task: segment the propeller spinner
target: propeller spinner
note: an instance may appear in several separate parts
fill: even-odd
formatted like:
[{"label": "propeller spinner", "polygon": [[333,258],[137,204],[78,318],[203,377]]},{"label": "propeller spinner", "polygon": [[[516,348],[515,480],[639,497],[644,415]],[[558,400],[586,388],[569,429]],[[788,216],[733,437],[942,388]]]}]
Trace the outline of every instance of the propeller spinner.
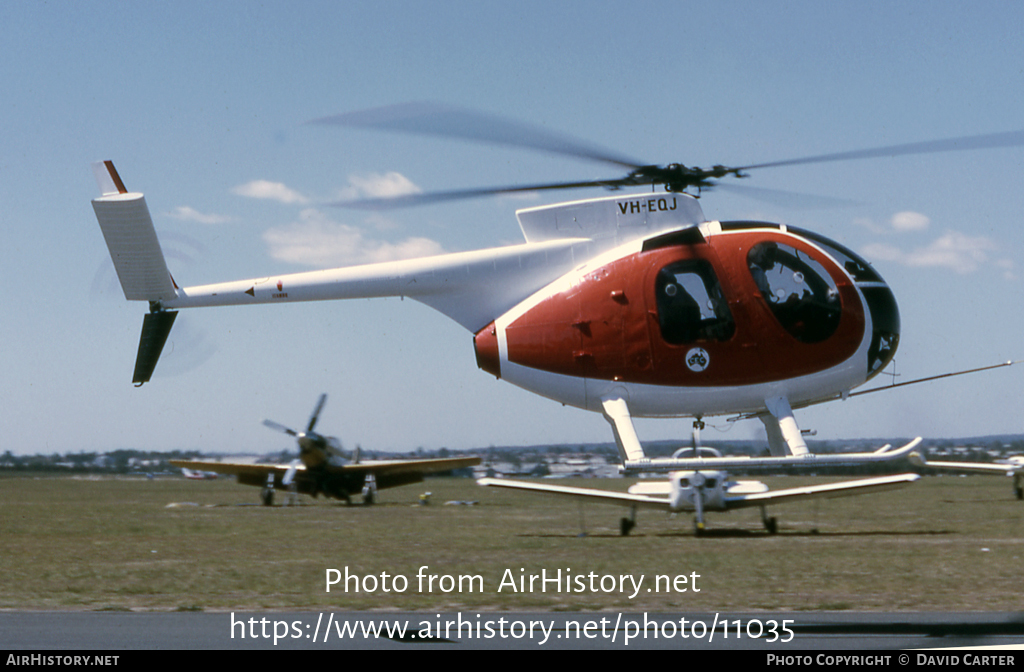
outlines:
[{"label": "propeller spinner", "polygon": [[[304,431],[300,432],[269,419],[263,421],[264,425],[270,428],[296,438],[299,448],[301,461],[308,467],[313,467],[327,460],[329,456],[343,457],[339,442],[333,437],[325,437],[313,431],[317,423],[321,412],[325,404],[327,395],[322,393],[317,403]],[[288,474],[293,475],[295,464]]]}]

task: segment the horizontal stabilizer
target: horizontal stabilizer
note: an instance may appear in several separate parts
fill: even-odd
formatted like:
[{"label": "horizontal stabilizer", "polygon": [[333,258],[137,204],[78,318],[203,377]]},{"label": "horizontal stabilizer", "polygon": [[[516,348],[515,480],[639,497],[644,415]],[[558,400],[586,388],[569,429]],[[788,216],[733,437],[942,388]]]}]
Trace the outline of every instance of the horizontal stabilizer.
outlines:
[{"label": "horizontal stabilizer", "polygon": [[133,383],[139,386],[149,381],[157,363],[177,315],[177,311],[160,311],[146,314],[141,335],[133,379]]}]

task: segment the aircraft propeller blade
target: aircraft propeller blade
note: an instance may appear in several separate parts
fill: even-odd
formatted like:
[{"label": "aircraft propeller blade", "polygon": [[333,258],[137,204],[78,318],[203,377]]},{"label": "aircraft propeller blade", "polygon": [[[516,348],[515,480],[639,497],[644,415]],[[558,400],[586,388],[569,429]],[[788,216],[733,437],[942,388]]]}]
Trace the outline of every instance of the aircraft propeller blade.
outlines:
[{"label": "aircraft propeller blade", "polygon": [[301,464],[301,460],[296,459],[291,462],[289,467],[282,479],[282,484],[285,486],[289,486],[292,482],[296,473],[298,465]]},{"label": "aircraft propeller blade", "polygon": [[324,406],[327,395],[325,393],[321,395],[308,423],[307,432],[312,432],[318,420],[318,417]]},{"label": "aircraft propeller blade", "polygon": [[264,425],[277,431],[293,436],[297,437],[299,433],[292,429],[281,424],[268,419],[263,421]]}]

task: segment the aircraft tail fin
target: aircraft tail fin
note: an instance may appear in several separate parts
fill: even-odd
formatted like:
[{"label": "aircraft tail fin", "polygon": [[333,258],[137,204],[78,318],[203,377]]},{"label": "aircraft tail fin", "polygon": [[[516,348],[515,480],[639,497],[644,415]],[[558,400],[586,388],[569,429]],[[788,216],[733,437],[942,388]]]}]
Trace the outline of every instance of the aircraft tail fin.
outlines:
[{"label": "aircraft tail fin", "polygon": [[140,386],[150,380],[177,315],[177,311],[155,311],[145,315],[137,356],[133,378],[133,382],[136,386]]},{"label": "aircraft tail fin", "polygon": [[93,167],[102,196],[91,201],[126,298],[130,300],[161,301],[175,298],[177,294],[175,284],[168,270],[143,193],[128,192],[111,161],[93,163]]},{"label": "aircraft tail fin", "polygon": [[176,312],[162,310],[160,303],[177,297],[177,287],[167,267],[143,193],[128,192],[111,161],[93,163],[93,168],[102,196],[91,201],[126,299],[149,301],[151,312],[145,316],[133,378],[133,382],[138,385],[148,382],[155,368],[176,316]]}]

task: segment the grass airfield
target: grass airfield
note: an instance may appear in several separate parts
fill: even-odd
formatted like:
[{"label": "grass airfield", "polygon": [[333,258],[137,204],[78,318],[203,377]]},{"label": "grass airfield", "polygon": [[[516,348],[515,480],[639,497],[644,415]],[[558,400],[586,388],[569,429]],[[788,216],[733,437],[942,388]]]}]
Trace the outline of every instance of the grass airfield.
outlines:
[{"label": "grass airfield", "polygon": [[[190,481],[180,478],[74,477],[0,477],[0,609],[95,610],[412,610],[445,612],[470,610],[707,612],[786,611],[1019,611],[1024,604],[1019,592],[1024,544],[1024,503],[1013,498],[1010,479],[1002,477],[926,477],[902,491],[774,507],[768,513],[779,518],[779,535],[764,533],[757,509],[708,514],[708,533],[694,537],[692,517],[641,511],[631,536],[618,536],[619,507],[479,487],[470,479],[430,479],[421,484],[381,491],[378,505],[366,507],[301,497],[299,506],[256,507],[259,489],[236,485],[232,480]],[[498,589],[508,569],[515,578],[544,571],[643,578],[642,590],[580,592]],[[375,591],[325,587],[327,569],[347,569]],[[655,578],[695,574],[698,591],[654,590]],[[559,481],[579,486],[625,489],[632,479]],[[777,477],[764,479],[773,489],[837,479]],[[423,565],[434,578],[432,590],[420,590],[416,576]],[[432,491],[431,505],[417,506],[420,492]],[[397,574],[409,580],[405,591],[394,580]],[[445,505],[446,501],[468,501],[477,505]]]}]

